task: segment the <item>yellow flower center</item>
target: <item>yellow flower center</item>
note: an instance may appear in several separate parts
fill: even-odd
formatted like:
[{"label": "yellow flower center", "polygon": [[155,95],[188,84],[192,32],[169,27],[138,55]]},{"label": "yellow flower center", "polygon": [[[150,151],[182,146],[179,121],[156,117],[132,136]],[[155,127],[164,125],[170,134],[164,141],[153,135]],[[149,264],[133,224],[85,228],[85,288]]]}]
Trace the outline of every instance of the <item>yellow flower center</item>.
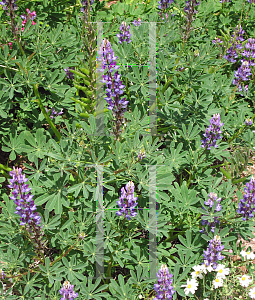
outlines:
[{"label": "yellow flower center", "polygon": [[220,268],[219,273],[222,273],[224,271],[221,269]]},{"label": "yellow flower center", "polygon": [[196,270],[196,274],[199,274],[201,272],[197,271]]},{"label": "yellow flower center", "polygon": [[191,288],[191,284],[190,284],[186,287],[190,289]]},{"label": "yellow flower center", "polygon": [[247,252],[248,256],[251,252]]},{"label": "yellow flower center", "polygon": [[242,277],[243,282],[245,279],[245,277]]},{"label": "yellow flower center", "polygon": [[219,282],[219,279],[218,278],[214,281]]}]

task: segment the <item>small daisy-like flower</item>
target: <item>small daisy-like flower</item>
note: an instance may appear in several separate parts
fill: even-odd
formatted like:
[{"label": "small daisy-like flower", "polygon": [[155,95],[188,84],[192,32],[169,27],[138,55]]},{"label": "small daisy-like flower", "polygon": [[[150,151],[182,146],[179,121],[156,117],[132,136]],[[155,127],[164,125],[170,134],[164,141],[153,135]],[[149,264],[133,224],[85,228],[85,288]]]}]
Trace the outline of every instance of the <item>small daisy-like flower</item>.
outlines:
[{"label": "small daisy-like flower", "polygon": [[248,294],[251,299],[255,299],[255,288],[254,286],[251,290],[250,288],[249,294]]},{"label": "small daisy-like flower", "polygon": [[87,235],[83,232],[81,232],[80,234],[79,232],[79,237],[80,239],[84,239],[86,236]]},{"label": "small daisy-like flower", "polygon": [[246,258],[249,259],[253,259],[251,260],[255,259],[255,256],[253,252],[251,252],[247,251],[246,254]]},{"label": "small daisy-like flower", "polygon": [[202,265],[201,263],[201,266],[203,273],[207,274],[207,270],[209,273],[211,272],[215,269],[212,268],[212,264],[211,262],[208,266],[208,262],[206,259]]},{"label": "small daisy-like flower", "polygon": [[193,295],[197,289],[198,285],[197,281],[194,279],[190,279],[192,280],[187,279],[187,283],[186,285],[182,285],[181,287],[185,287],[184,291],[186,295],[188,295],[190,291]]},{"label": "small daisy-like flower", "polygon": [[230,269],[229,268],[225,268],[225,266],[221,264],[219,264],[216,269],[217,273],[218,272],[216,276],[218,278],[223,278],[223,279],[227,277],[225,276],[230,274],[229,273]]},{"label": "small daisy-like flower", "polygon": [[251,277],[247,275],[244,275],[241,277],[236,278],[239,280],[240,285],[244,287],[248,287],[249,285],[252,281],[253,280],[249,278]]},{"label": "small daisy-like flower", "polygon": [[203,269],[201,265],[198,265],[193,267],[194,271],[194,272],[191,273],[192,278],[194,279],[198,277],[201,279],[203,279],[203,275],[202,272],[203,274]]},{"label": "small daisy-like flower", "polygon": [[223,279],[221,278],[216,277],[216,278],[217,279],[213,280],[213,284],[215,289],[219,287],[222,287],[223,285]]}]

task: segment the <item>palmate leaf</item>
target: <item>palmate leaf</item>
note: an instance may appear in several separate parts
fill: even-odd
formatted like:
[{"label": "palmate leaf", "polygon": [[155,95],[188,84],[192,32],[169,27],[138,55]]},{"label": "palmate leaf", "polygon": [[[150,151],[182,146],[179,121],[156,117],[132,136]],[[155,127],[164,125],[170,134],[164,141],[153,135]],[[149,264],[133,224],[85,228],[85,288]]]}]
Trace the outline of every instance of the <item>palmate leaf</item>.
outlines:
[{"label": "palmate leaf", "polygon": [[[95,283],[93,285],[92,280],[93,279],[85,277],[85,279],[81,284],[81,294],[85,295],[86,297],[86,299],[90,299],[101,300],[105,298],[106,296],[107,298],[110,296],[107,292],[103,291],[109,286],[106,284],[102,284],[104,285],[99,286],[101,279],[102,278],[97,278]],[[88,283],[88,287],[87,285]]]}]

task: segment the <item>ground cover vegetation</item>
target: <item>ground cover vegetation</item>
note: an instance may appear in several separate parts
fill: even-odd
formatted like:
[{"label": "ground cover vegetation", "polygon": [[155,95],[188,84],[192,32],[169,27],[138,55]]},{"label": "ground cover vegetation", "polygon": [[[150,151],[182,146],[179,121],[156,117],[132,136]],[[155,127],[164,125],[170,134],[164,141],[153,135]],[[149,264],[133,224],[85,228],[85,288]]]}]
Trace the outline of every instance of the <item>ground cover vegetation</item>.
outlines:
[{"label": "ground cover vegetation", "polygon": [[255,299],[254,267],[255,255],[250,247],[236,242],[240,237],[249,242],[254,236],[255,180],[253,176],[241,176],[254,152],[255,83],[255,4],[253,0],[159,1],[120,1],[109,6],[104,1],[56,0],[1,0],[0,5],[0,248],[0,299],[119,299],[123,300],[148,299]]}]

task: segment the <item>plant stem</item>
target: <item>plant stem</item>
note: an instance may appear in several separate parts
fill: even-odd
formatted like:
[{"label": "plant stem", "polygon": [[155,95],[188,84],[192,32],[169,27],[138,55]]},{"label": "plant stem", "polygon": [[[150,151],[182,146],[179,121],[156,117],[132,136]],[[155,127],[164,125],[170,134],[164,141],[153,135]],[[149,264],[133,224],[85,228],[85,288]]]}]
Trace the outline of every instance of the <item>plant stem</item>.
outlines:
[{"label": "plant stem", "polygon": [[36,101],[38,104],[49,125],[50,125],[53,131],[59,140],[60,142],[61,136],[61,135],[57,129],[54,124],[51,120],[46,111],[42,103],[38,89],[38,84],[33,84],[33,86],[34,92],[36,96],[39,99],[36,99]]}]

